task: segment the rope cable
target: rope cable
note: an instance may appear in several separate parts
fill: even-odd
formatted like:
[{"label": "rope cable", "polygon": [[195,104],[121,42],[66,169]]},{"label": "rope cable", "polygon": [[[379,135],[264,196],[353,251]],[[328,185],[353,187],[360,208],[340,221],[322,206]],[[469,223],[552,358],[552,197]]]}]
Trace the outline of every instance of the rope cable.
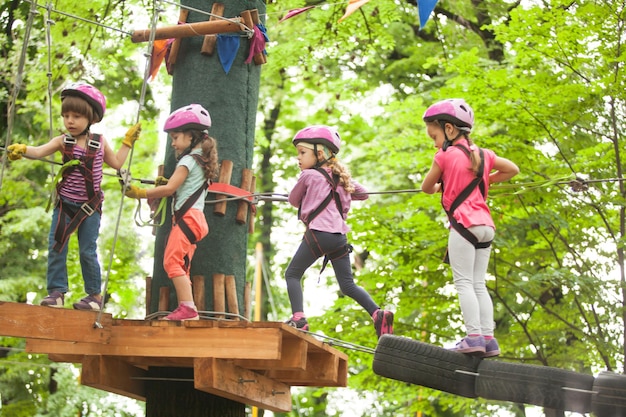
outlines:
[{"label": "rope cable", "polygon": [[[139,122],[141,110],[145,102],[145,98],[147,87],[147,81],[149,78],[151,62],[150,58],[152,54],[159,14],[162,10],[158,4],[159,0],[153,1],[153,11],[150,35],[148,45],[148,51],[145,55],[146,59],[142,87],[137,114],[135,122]],[[126,191],[128,184],[124,182],[118,213],[115,226],[112,245],[102,290],[102,307],[104,304],[107,292],[115,251],[123,209]],[[134,144],[133,142],[128,156],[127,169],[130,173],[134,151]],[[101,308],[98,313],[96,320],[94,324],[94,328],[101,328],[100,320],[103,313],[104,308]]]},{"label": "rope cable", "polygon": [[[7,131],[5,143],[5,148],[11,145],[11,138],[16,109],[15,108],[18,96],[22,86],[23,78],[23,72],[27,53],[27,49],[33,24],[34,16],[36,13],[36,3],[31,3],[31,7],[27,21],[21,52],[12,92],[8,102]],[[3,157],[2,160],[2,165],[0,169],[0,191],[2,188],[4,173],[6,167],[7,157]]]}]

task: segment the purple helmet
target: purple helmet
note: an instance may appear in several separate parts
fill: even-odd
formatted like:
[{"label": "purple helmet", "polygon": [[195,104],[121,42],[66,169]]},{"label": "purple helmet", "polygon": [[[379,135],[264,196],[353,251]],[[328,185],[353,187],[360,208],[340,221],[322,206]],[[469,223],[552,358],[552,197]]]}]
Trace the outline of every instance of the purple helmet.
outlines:
[{"label": "purple helmet", "polygon": [[297,132],[292,142],[296,147],[299,142],[304,142],[314,144],[321,144],[327,147],[331,151],[336,154],[338,153],[341,145],[341,140],[337,131],[329,126],[323,125],[312,125],[314,126],[309,126]]},{"label": "purple helmet", "polygon": [[61,100],[68,96],[74,96],[79,97],[87,101],[92,106],[94,113],[94,123],[101,121],[106,110],[106,97],[96,88],[86,83],[79,82],[71,85],[62,90],[61,95]]},{"label": "purple helmet", "polygon": [[435,103],[429,107],[424,114],[423,119],[424,121],[429,122],[438,120],[450,122],[451,123],[458,127],[472,128],[474,123],[474,114],[472,108],[462,99],[448,99]]},{"label": "purple helmet", "polygon": [[209,113],[205,108],[198,104],[189,104],[178,109],[172,112],[165,122],[164,132],[180,131],[192,129],[205,130],[211,126],[211,119]]}]

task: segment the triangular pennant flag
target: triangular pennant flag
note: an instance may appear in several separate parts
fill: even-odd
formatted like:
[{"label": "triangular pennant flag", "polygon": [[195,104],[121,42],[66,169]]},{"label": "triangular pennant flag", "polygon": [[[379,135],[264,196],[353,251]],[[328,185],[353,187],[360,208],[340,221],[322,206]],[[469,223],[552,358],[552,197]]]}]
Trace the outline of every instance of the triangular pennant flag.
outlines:
[{"label": "triangular pennant flag", "polygon": [[370,1],[371,0],[350,0],[345,13],[338,21],[339,22],[343,21],[345,19],[357,10],[362,6]]},{"label": "triangular pennant flag", "polygon": [[217,49],[219,58],[224,70],[228,74],[236,56],[240,45],[240,39],[239,35],[231,35],[217,34]]},{"label": "triangular pennant flag", "polygon": [[417,0],[418,11],[420,23],[420,29],[423,29],[436,5],[438,0]]},{"label": "triangular pennant flag", "polygon": [[263,32],[260,27],[259,28],[257,24],[254,29],[254,34],[251,40],[250,44],[250,48],[248,57],[245,61],[246,65],[247,64],[251,63],[254,56],[259,53],[263,52],[265,48],[266,39]]},{"label": "triangular pennant flag", "polygon": [[304,12],[315,7],[316,6],[307,6],[307,7],[295,9],[290,10],[284,17],[280,19],[278,23],[288,19]]},{"label": "triangular pennant flag", "polygon": [[152,53],[150,61],[150,81],[154,80],[166,55],[169,50],[169,46],[173,41],[173,39],[164,39],[160,40],[154,40],[153,45]]}]

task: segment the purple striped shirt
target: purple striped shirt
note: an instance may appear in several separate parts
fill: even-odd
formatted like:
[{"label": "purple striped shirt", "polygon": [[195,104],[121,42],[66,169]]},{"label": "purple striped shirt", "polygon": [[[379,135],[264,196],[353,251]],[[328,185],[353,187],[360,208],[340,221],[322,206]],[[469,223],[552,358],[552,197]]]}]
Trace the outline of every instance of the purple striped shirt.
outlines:
[{"label": "purple striped shirt", "polygon": [[[84,202],[88,201],[88,197],[85,179],[79,169],[73,169],[70,174],[65,179],[62,183],[59,192],[61,197],[77,202]],[[104,137],[100,136],[101,146],[96,152],[93,164],[93,186],[96,194],[101,191],[101,183],[103,175],[104,143]],[[75,144],[73,150],[73,155],[75,159],[81,159],[86,155],[87,150]]]}]

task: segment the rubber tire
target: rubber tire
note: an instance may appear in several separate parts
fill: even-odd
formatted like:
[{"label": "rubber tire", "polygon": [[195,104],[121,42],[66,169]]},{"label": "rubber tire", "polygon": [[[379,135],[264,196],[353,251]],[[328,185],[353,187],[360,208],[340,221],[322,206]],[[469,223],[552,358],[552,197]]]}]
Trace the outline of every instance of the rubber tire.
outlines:
[{"label": "rubber tire", "polygon": [[476,380],[476,391],[477,395],[486,399],[498,400],[529,404],[552,409],[576,412],[585,414],[591,411],[591,400],[594,380],[594,376],[551,367],[490,361],[482,361],[478,367],[478,376]]},{"label": "rubber tire", "polygon": [[381,336],[375,350],[373,362],[373,370],[378,375],[392,379],[410,383],[470,398],[476,398],[475,385],[477,369],[481,359],[476,357],[454,352],[435,346],[404,337],[395,336],[386,334]]},{"label": "rubber tire", "polygon": [[592,413],[597,417],[626,417],[626,375],[603,371],[596,378],[593,385],[593,389],[594,393],[592,397]]}]

